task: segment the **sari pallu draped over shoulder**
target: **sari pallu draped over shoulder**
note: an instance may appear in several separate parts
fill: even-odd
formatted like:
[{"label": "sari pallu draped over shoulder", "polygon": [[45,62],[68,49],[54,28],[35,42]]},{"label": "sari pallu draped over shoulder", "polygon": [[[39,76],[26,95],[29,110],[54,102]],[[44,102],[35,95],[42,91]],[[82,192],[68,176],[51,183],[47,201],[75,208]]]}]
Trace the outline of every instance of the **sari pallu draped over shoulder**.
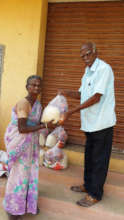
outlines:
[{"label": "sari pallu draped over shoulder", "polygon": [[[26,213],[37,214],[38,185],[38,181],[39,161],[39,131],[32,132],[25,134],[19,133],[18,128],[18,122],[16,113],[13,107],[12,114],[12,119],[6,131],[5,136],[5,143],[8,155],[9,176],[6,188],[4,202],[4,209],[9,213],[13,215],[22,215]],[[41,105],[37,100],[33,106],[28,118],[27,124],[32,126],[37,124],[40,120],[41,114],[41,109],[42,111]]]}]

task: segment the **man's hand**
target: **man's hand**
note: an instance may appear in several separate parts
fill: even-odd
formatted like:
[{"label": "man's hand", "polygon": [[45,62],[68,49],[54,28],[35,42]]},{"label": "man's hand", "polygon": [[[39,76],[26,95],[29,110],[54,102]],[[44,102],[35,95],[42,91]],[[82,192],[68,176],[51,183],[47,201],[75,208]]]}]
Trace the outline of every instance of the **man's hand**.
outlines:
[{"label": "man's hand", "polygon": [[58,123],[60,124],[58,125],[64,125],[65,121],[68,120],[68,119],[70,115],[70,114],[71,113],[68,112],[64,113],[64,114],[61,118]]},{"label": "man's hand", "polygon": [[68,97],[75,98],[76,99],[80,99],[80,92],[72,90],[64,89],[59,89],[58,91],[58,95],[62,95]]},{"label": "man's hand", "polygon": [[58,95],[62,95],[65,96],[66,94],[65,90],[61,89],[58,90]]}]

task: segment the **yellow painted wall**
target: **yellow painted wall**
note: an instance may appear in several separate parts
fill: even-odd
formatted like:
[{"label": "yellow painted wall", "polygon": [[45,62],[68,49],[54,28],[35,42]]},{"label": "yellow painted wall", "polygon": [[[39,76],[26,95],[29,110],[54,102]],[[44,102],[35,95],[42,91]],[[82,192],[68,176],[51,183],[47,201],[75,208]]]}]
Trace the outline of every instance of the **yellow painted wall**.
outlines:
[{"label": "yellow painted wall", "polygon": [[[20,98],[24,97],[26,93],[25,86],[25,82],[27,77],[32,74],[37,74],[37,70],[38,54],[43,58],[43,50],[45,38],[44,40],[40,35],[41,25],[42,27],[42,32],[44,31],[43,37],[45,37],[45,32],[46,28],[45,23],[46,19],[43,19],[42,12],[47,19],[47,10],[48,0],[0,0],[0,44],[5,45],[4,70],[2,78],[1,92],[0,99],[0,149],[4,148],[3,138],[6,127],[10,119],[11,113],[11,109]],[[39,50],[39,39],[42,46],[42,50]],[[38,73],[41,74],[41,72]]]}]

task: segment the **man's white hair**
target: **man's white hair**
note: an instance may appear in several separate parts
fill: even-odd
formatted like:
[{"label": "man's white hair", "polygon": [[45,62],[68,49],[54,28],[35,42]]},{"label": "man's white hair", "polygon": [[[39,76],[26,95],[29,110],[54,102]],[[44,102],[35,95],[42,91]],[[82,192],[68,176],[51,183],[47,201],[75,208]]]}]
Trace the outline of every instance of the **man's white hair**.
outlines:
[{"label": "man's white hair", "polygon": [[97,52],[96,51],[96,45],[97,44],[93,43],[92,44],[93,53]]},{"label": "man's white hair", "polygon": [[86,46],[87,46],[87,47],[92,49],[93,53],[96,53],[97,52],[96,45],[94,42],[86,42],[86,43],[82,45],[81,50]]}]

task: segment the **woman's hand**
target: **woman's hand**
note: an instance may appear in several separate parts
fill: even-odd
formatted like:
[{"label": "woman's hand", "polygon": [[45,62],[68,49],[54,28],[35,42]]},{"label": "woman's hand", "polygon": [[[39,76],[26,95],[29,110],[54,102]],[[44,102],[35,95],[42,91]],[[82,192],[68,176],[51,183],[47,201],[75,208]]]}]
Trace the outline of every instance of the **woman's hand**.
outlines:
[{"label": "woman's hand", "polygon": [[58,124],[53,124],[53,121],[55,120],[51,120],[51,121],[47,123],[47,128],[52,129],[54,129],[57,125]]}]

